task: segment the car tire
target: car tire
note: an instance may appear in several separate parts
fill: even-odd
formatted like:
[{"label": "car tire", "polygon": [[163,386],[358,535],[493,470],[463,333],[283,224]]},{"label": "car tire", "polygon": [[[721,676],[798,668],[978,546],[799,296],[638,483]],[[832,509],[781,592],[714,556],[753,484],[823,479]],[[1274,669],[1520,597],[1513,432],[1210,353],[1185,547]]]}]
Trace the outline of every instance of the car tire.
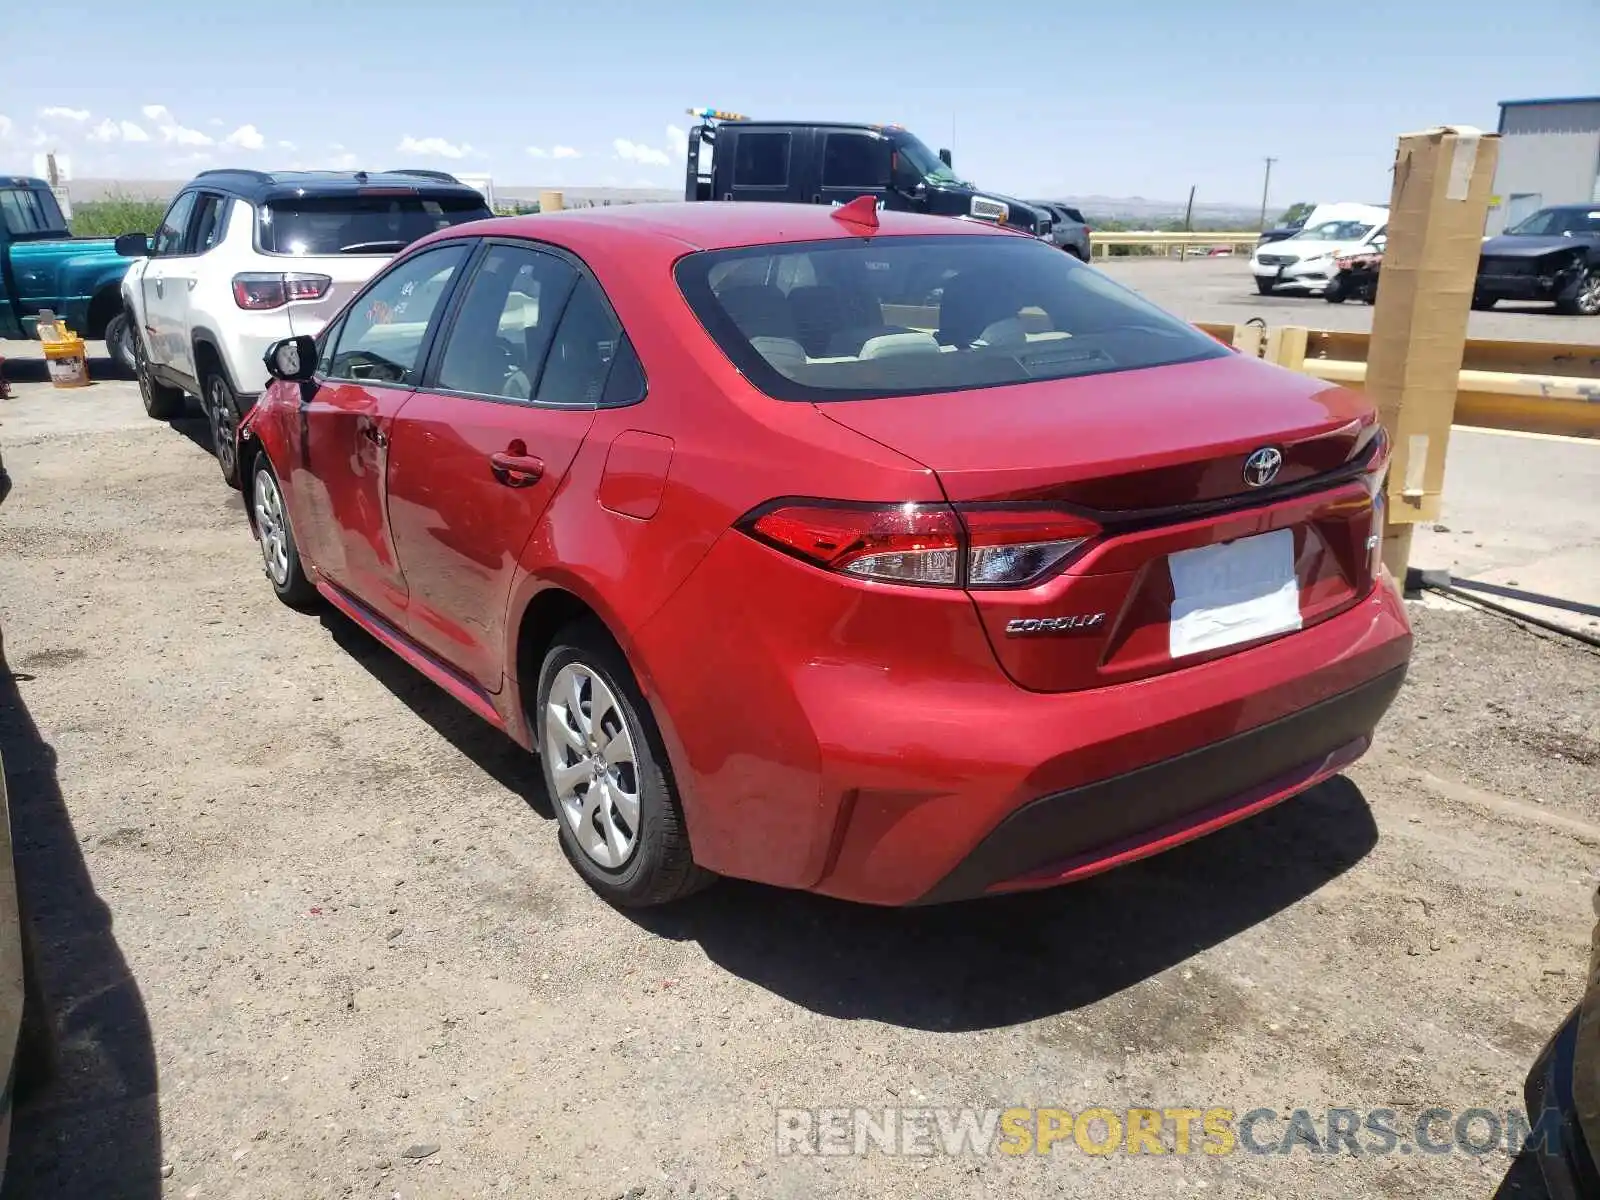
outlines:
[{"label": "car tire", "polygon": [[[707,886],[716,877],[695,864],[683,815],[658,729],[621,650],[597,620],[575,622],[557,633],[542,663],[531,722],[564,853],[585,881],[608,903],[627,908],[654,906],[680,899]],[[597,704],[601,707],[598,730],[592,725]]]},{"label": "car tire", "polygon": [[1255,281],[1258,293],[1262,295],[1272,295],[1276,281],[1273,279],[1264,279],[1258,276]]},{"label": "car tire", "polygon": [[138,383],[144,408],[148,416],[155,420],[169,421],[182,416],[186,408],[185,396],[182,390],[165,385],[154,379],[143,336],[130,320],[129,327],[135,366],[135,377]]},{"label": "car tire", "polygon": [[312,610],[320,605],[320,594],[306,574],[293,533],[288,508],[275,473],[266,455],[262,452],[254,461],[249,501],[265,573],[279,599],[288,606],[303,611]]},{"label": "car tire", "polygon": [[108,322],[104,334],[107,355],[112,364],[114,374],[119,378],[136,378],[137,366],[132,344],[132,327],[126,313],[120,313]]},{"label": "car tire", "polygon": [[205,410],[210,426],[214,452],[224,481],[232,488],[242,489],[240,474],[237,439],[238,423],[241,416],[236,396],[225,374],[218,368],[207,373],[202,384]]},{"label": "car tire", "polygon": [[1324,289],[1323,297],[1327,302],[1335,304],[1343,303],[1348,294],[1345,284],[1341,277],[1335,276],[1329,280]]},{"label": "car tire", "polygon": [[1600,268],[1590,268],[1577,286],[1571,296],[1557,300],[1556,305],[1557,311],[1565,315],[1588,316],[1600,315]]}]

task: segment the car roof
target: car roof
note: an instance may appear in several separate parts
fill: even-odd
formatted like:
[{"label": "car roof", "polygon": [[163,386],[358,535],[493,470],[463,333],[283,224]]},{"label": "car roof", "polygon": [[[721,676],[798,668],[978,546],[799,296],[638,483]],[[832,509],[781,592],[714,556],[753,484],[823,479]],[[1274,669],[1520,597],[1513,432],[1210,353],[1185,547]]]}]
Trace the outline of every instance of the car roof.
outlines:
[{"label": "car roof", "polygon": [[186,185],[185,189],[202,188],[217,190],[255,202],[292,196],[353,194],[372,188],[408,189],[435,195],[482,195],[447,173],[421,169],[403,169],[387,171],[265,171],[225,168],[203,171]]},{"label": "car roof", "polygon": [[[862,237],[861,226],[832,218],[833,208],[820,205],[723,201],[644,203],[567,210],[559,212],[482,220],[430,234],[426,242],[464,235],[516,237],[563,244],[583,256],[589,248],[620,239],[679,243],[678,252]],[[981,221],[880,210],[877,236],[954,235],[1029,236]]]},{"label": "car roof", "polygon": [[1580,211],[1587,212],[1600,210],[1600,200],[1586,203],[1579,202],[1548,205],[1542,207],[1539,211]]},{"label": "car roof", "polygon": [[33,177],[11,176],[0,176],[0,185],[9,187],[39,189],[47,189],[49,185],[44,179]]}]

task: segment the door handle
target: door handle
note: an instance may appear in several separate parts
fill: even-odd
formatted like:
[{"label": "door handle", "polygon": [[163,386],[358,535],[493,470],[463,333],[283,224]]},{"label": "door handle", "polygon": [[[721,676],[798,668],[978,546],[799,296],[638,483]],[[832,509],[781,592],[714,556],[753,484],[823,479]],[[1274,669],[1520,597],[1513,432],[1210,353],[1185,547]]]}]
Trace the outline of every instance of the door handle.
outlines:
[{"label": "door handle", "polygon": [[373,442],[380,448],[386,447],[388,443],[387,435],[374,424],[366,424],[361,427],[362,436]]},{"label": "door handle", "polygon": [[545,467],[543,460],[537,457],[509,450],[493,453],[490,457],[491,472],[496,481],[508,487],[520,488],[532,486],[541,480]]},{"label": "door handle", "polygon": [[196,286],[198,281],[196,277],[186,277],[186,282],[188,290],[192,291]]},{"label": "door handle", "polygon": [[156,293],[159,299],[164,296],[164,279],[159,276],[154,280]]}]

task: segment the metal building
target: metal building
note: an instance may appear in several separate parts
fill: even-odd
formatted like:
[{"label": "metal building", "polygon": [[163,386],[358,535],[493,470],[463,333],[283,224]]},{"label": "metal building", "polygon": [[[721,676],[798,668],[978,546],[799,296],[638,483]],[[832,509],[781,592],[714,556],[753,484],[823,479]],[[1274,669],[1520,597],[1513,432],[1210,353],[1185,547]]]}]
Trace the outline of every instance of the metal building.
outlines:
[{"label": "metal building", "polygon": [[1494,192],[1499,201],[1490,211],[1486,232],[1494,235],[1545,205],[1600,201],[1600,96],[1501,101],[1499,128],[1501,137]]}]

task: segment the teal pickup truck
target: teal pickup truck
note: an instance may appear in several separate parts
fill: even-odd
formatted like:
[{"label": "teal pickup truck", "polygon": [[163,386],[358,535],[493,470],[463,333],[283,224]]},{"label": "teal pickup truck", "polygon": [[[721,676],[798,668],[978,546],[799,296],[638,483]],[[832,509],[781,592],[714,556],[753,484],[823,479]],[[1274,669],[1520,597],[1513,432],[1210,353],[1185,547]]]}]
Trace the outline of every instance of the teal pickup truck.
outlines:
[{"label": "teal pickup truck", "polygon": [[34,339],[39,312],[50,309],[81,337],[106,340],[111,357],[124,369],[132,364],[131,342],[119,287],[133,259],[117,254],[111,238],[73,238],[48,183],[37,178],[0,176],[0,339]]}]

